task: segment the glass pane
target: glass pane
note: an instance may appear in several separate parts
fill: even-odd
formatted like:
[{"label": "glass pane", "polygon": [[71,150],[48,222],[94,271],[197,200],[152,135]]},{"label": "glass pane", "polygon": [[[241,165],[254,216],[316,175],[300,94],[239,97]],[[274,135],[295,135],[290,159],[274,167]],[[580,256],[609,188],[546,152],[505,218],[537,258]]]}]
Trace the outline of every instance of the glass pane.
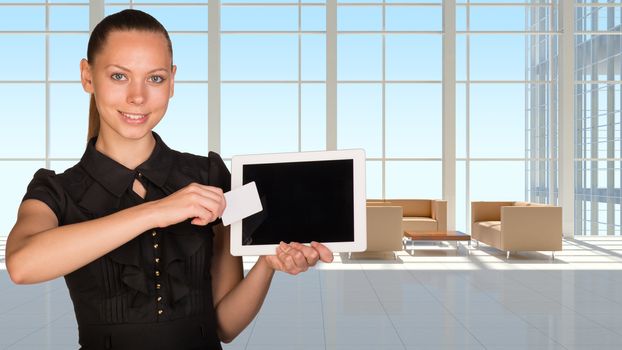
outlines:
[{"label": "glass pane", "polygon": [[470,105],[471,109],[470,118],[470,127],[471,157],[525,157],[525,117],[526,113],[525,109],[524,92],[525,86],[521,84],[472,84],[470,94]]},{"label": "glass pane", "polygon": [[378,158],[382,157],[382,86],[378,84],[338,84],[337,139],[338,149],[361,148],[365,149],[367,158]]},{"label": "glass pane", "polygon": [[460,158],[464,158],[468,155],[466,153],[467,145],[467,123],[466,116],[467,112],[466,93],[466,84],[458,83],[456,86],[456,157]]},{"label": "glass pane", "polygon": [[[508,3],[531,3],[535,0],[456,0],[456,3]],[[550,3],[553,1],[557,1],[555,0],[537,0],[539,4],[540,3]]]},{"label": "glass pane", "polygon": [[470,61],[471,66],[470,69],[471,79],[476,80],[525,80],[525,75],[526,67],[525,56],[526,36],[522,35],[475,35],[470,37],[470,52],[471,56]]},{"label": "glass pane", "polygon": [[442,8],[439,6],[430,7],[422,6],[386,6],[386,31],[442,31]]},{"label": "glass pane", "polygon": [[0,31],[45,31],[45,7],[41,6],[2,6],[0,13]]},{"label": "glass pane", "polygon": [[382,37],[379,35],[343,35],[338,35],[337,60],[338,58],[337,68],[338,80],[380,80],[382,77]]},{"label": "glass pane", "polygon": [[386,156],[390,158],[411,157],[442,157],[442,90],[440,84],[386,84]]},{"label": "glass pane", "polygon": [[576,49],[575,55],[576,59],[576,79],[580,81],[594,81],[599,80],[603,81],[610,80],[622,80],[620,65],[620,53],[622,45],[622,36],[618,35],[575,35]]},{"label": "glass pane", "polygon": [[484,6],[472,6],[470,9],[470,30],[477,31],[522,31],[526,30],[526,14],[529,9],[528,7],[518,6],[504,6],[500,7]]},{"label": "glass pane", "polygon": [[[19,3],[44,3],[47,1],[41,0],[0,0],[0,4],[5,3],[12,3],[10,4]],[[59,0],[55,0],[53,1],[57,1]]]},{"label": "glass pane", "polygon": [[235,7],[224,6],[221,10],[221,31],[293,31],[298,30],[298,8],[293,6],[233,6]]},{"label": "glass pane", "polygon": [[177,80],[206,81],[208,78],[208,39],[207,34],[172,34],[171,39],[173,46],[173,55],[174,63],[177,67],[175,79]]},{"label": "glass pane", "polygon": [[366,163],[366,199],[382,199],[382,161],[369,161],[369,159]]},{"label": "glass pane", "polygon": [[[576,7],[576,16],[575,27],[577,31],[587,31],[620,32],[622,21],[621,7],[594,7],[587,6],[585,7]],[[617,6],[621,3],[617,2]],[[609,1],[608,4],[613,3]]]},{"label": "glass pane", "polygon": [[222,155],[229,158],[233,155],[280,152],[293,152],[298,150],[298,89],[297,84],[222,84]]},{"label": "glass pane", "polygon": [[[223,4],[244,3],[244,4],[251,3],[257,3],[259,4],[268,2],[271,3],[296,3],[299,1],[295,0],[272,0],[268,1],[264,0],[221,0],[222,5]],[[303,0],[300,2],[305,3],[324,3],[327,1],[323,0]],[[148,1],[150,0],[146,0],[144,1]]]},{"label": "glass pane", "polygon": [[455,222],[457,230],[464,232],[470,232],[470,222],[468,214],[470,210],[470,203],[467,202],[466,193],[466,161],[456,161],[456,194],[455,198],[456,202],[456,218]]},{"label": "glass pane", "polygon": [[12,48],[9,50],[4,50],[0,56],[0,66],[5,67],[10,67],[10,69],[4,69],[0,78],[0,80],[45,80],[45,46],[45,36],[37,34],[33,35],[29,34],[21,35],[0,35],[0,47],[5,48]]},{"label": "glass pane", "polygon": [[456,59],[455,57],[456,64],[456,79],[459,81],[465,81],[467,78],[467,49],[468,35],[456,35]]},{"label": "glass pane", "polygon": [[438,199],[442,198],[442,165],[441,161],[386,161],[386,198],[402,199],[406,198],[425,199]]},{"label": "glass pane", "polygon": [[104,15],[107,16],[121,11],[127,8],[127,6],[116,6],[106,5],[104,11]]},{"label": "glass pane", "polygon": [[18,209],[22,199],[26,192],[27,186],[32,179],[35,172],[40,168],[45,167],[45,162],[41,161],[0,161],[0,171],[3,175],[3,180],[0,184],[0,192],[3,194],[0,197],[0,210],[5,214],[0,217],[0,237],[7,237],[9,233],[16,221]]},{"label": "glass pane", "polygon": [[326,37],[324,34],[320,35],[314,34],[309,34],[307,35],[301,35],[301,45],[302,43],[301,52],[301,70],[302,80],[313,80],[326,81]]},{"label": "glass pane", "polygon": [[386,35],[386,74],[387,80],[436,80],[440,81],[442,78],[442,35]]},{"label": "glass pane", "polygon": [[386,0],[387,3],[411,3],[416,4],[416,3],[435,4],[441,4],[442,0]]},{"label": "glass pane", "polygon": [[298,40],[297,35],[222,35],[222,51],[221,55],[222,75],[222,80],[298,80]]},{"label": "glass pane", "polygon": [[340,31],[382,31],[382,7],[378,6],[341,6],[337,8],[337,29]]},{"label": "glass pane", "polygon": [[50,118],[49,122],[50,132],[50,146],[49,153],[51,157],[60,158],[80,158],[84,151],[87,139],[88,119],[90,95],[84,92],[81,84],[77,83],[73,84],[50,84]]},{"label": "glass pane", "polygon": [[50,71],[49,75],[51,80],[80,81],[80,62],[82,58],[86,58],[88,39],[88,34],[51,34],[49,37],[49,54],[50,60],[49,67]]},{"label": "glass pane", "polygon": [[0,84],[0,104],[3,110],[3,116],[0,120],[0,158],[14,158],[45,157],[45,84]]},{"label": "glass pane", "polygon": [[148,6],[136,6],[134,8],[147,12],[160,21],[168,31],[208,31],[208,6],[185,6],[181,7],[169,6],[160,6],[156,7]]},{"label": "glass pane", "polygon": [[[57,175],[58,174],[62,173],[68,169],[76,165],[79,161],[79,159],[74,159],[76,160],[60,161],[50,161],[50,168],[48,169],[55,171]],[[86,147],[86,143],[82,147]]]},{"label": "glass pane", "polygon": [[173,149],[185,152],[202,155],[207,155],[208,151],[208,84],[191,84],[177,83],[175,86],[175,92],[174,97],[170,100],[168,110],[165,116],[155,130],[160,134],[167,145]]},{"label": "glass pane", "polygon": [[[186,3],[199,3],[206,4],[210,1],[206,0],[134,0],[131,2],[136,3],[163,3],[167,4]],[[118,2],[115,0],[106,0],[106,3],[113,3]],[[250,1],[244,1],[247,2],[252,2]],[[226,1],[221,1],[224,2],[228,2]]]},{"label": "glass pane", "polygon": [[456,158],[465,158],[467,155],[466,151],[467,147],[467,119],[466,121],[467,114],[466,91],[466,84],[462,83],[458,83],[456,86]]},{"label": "glass pane", "polygon": [[525,201],[525,173],[526,169],[524,161],[470,161],[471,201]]},{"label": "glass pane", "polygon": [[301,89],[302,96],[301,105],[301,151],[322,150],[326,150],[326,89],[325,84],[302,84]]},{"label": "glass pane", "polygon": [[50,15],[50,31],[89,31],[89,10],[88,6],[49,6]]},{"label": "glass pane", "polygon": [[326,31],[326,6],[303,6],[301,10],[301,29],[304,31]]},{"label": "glass pane", "polygon": [[467,15],[466,6],[457,6],[456,9],[456,30],[459,31],[465,31],[468,29],[467,26]]}]

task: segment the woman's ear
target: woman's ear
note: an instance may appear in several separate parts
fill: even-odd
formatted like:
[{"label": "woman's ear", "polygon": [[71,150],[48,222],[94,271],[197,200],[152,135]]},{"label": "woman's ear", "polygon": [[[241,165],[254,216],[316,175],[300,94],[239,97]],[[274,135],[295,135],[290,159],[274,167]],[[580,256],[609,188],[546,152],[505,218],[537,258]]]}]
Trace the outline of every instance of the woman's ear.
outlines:
[{"label": "woman's ear", "polygon": [[92,80],[92,75],[91,68],[89,63],[86,59],[82,59],[80,62],[80,67],[81,81],[84,91],[88,93],[94,93],[93,85]]},{"label": "woman's ear", "polygon": [[174,80],[176,72],[177,67],[176,65],[172,65],[170,80],[170,94],[169,98],[172,98],[174,94]]}]

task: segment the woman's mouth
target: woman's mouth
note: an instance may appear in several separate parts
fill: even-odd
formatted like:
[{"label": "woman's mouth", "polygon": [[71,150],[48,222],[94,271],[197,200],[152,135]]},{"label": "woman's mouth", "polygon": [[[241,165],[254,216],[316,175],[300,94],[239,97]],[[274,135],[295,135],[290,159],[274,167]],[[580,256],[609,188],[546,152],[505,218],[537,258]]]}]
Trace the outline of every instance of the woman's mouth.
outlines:
[{"label": "woman's mouth", "polygon": [[145,122],[148,118],[148,114],[143,114],[127,113],[119,111],[120,114],[127,123],[134,124],[141,124]]}]

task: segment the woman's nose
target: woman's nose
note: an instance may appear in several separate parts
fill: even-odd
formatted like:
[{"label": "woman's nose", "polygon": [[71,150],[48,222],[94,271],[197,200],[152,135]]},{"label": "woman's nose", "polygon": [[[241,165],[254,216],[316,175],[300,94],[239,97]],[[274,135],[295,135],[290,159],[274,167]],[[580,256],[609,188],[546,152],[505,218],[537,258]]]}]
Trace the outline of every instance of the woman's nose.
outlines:
[{"label": "woman's nose", "polygon": [[137,104],[139,105],[144,103],[145,99],[145,94],[146,92],[144,84],[140,82],[135,81],[130,84],[127,98],[127,102],[131,104]]}]

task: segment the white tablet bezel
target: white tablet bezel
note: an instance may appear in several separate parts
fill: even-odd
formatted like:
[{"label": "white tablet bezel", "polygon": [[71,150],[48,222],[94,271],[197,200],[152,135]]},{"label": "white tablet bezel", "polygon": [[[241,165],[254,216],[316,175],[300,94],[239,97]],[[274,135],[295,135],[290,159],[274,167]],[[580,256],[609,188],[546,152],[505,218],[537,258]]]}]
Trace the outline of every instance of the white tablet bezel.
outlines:
[{"label": "white tablet bezel", "polygon": [[[321,151],[307,152],[263,154],[232,156],[232,181],[231,185],[232,189],[237,188],[243,185],[242,165],[254,164],[318,161],[353,159],[354,229],[354,242],[321,242],[334,252],[358,252],[366,250],[366,195],[365,164],[366,158],[364,150],[360,149],[352,150]],[[252,255],[275,255],[277,244],[242,246],[242,220],[231,224],[230,245],[231,254],[235,256]]]}]

